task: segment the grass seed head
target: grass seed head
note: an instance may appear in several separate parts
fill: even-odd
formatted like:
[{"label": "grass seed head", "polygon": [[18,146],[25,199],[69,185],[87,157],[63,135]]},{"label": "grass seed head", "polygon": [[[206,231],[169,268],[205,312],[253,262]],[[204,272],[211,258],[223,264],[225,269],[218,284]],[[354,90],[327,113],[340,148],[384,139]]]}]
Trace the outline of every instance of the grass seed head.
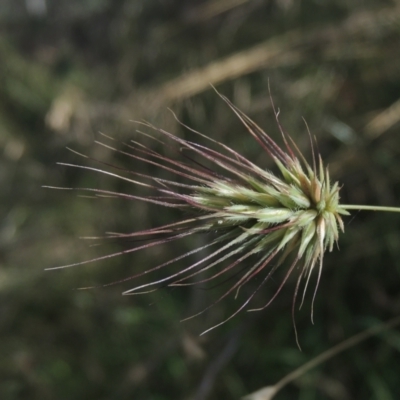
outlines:
[{"label": "grass seed head", "polygon": [[[141,143],[133,142],[126,144],[124,150],[115,150],[137,160],[163,169],[190,183],[158,178],[135,171],[130,171],[125,175],[89,167],[75,166],[81,168],[95,170],[156,191],[158,195],[149,197],[110,192],[97,189],[87,189],[101,196],[107,195],[139,200],[191,212],[191,217],[170,224],[129,234],[109,234],[107,238],[155,238],[131,249],[75,264],[77,265],[112,257],[171,242],[195,234],[213,232],[215,238],[204,245],[145,271],[138,272],[124,281],[163,269],[171,264],[210,248],[208,255],[174,273],[128,290],[123,294],[133,294],[157,288],[161,285],[182,286],[194,284],[192,278],[197,277],[195,284],[208,282],[233,272],[239,265],[246,266],[233,284],[209,308],[232,293],[238,293],[239,289],[259,274],[265,273],[254,290],[233,314],[216,326],[220,325],[248,306],[251,300],[280,266],[284,264],[289,265],[280,285],[264,308],[276,297],[295,268],[300,267],[292,308],[293,311],[300,283],[304,280],[303,299],[313,270],[318,268],[317,287],[321,274],[325,250],[331,251],[343,228],[342,215],[349,214],[339,203],[339,184],[331,182],[328,169],[324,166],[320,156],[316,159],[313,150],[313,162],[309,164],[291,139],[282,131],[276,111],[275,116],[282,135],[284,148],[279,147],[269,136],[225,97],[221,96],[241,121],[260,146],[275,162],[279,175],[274,174],[259,167],[243,156],[227,146],[197,132],[190,130],[220,147],[221,151],[180,138],[168,132],[146,123],[141,124],[156,131],[162,139],[155,139],[166,147],[175,142],[184,161],[167,157]],[[193,159],[192,154],[214,165],[215,169],[207,167]],[[246,263],[251,256],[256,256],[256,263]],[[108,148],[112,146],[100,143]],[[221,174],[217,169],[226,172]]]}]

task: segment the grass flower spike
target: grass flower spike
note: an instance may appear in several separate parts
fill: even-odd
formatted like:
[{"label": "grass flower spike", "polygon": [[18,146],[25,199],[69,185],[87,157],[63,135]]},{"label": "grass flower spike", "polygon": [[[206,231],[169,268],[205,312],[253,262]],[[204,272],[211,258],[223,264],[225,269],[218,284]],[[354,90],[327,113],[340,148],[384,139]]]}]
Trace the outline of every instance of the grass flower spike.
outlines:
[{"label": "grass flower spike", "polygon": [[139,200],[185,211],[186,218],[170,224],[128,234],[111,233],[106,238],[145,239],[131,249],[54,269],[79,265],[108,258],[175,241],[191,235],[206,233],[213,237],[205,244],[145,271],[140,271],[122,281],[141,277],[152,272],[168,270],[168,266],[207,249],[207,254],[194,263],[189,262],[181,269],[128,290],[123,294],[134,294],[155,289],[161,286],[182,286],[204,283],[230,277],[235,272],[235,279],[219,298],[202,311],[197,316],[232,293],[238,296],[241,288],[256,277],[257,284],[241,303],[237,310],[222,322],[203,333],[222,324],[244,309],[251,309],[250,302],[278,268],[286,266],[281,282],[268,302],[257,310],[265,308],[272,302],[296,267],[299,271],[292,306],[293,317],[298,290],[302,287],[302,304],[313,270],[317,270],[313,301],[321,275],[324,253],[332,250],[344,228],[341,216],[349,214],[347,209],[364,207],[341,205],[339,201],[340,184],[331,182],[328,169],[324,166],[321,157],[313,154],[312,163],[308,163],[289,136],[285,134],[279,123],[278,112],[274,111],[284,144],[283,150],[260,128],[225,97],[221,96],[241,121],[260,146],[274,161],[280,174],[276,175],[259,167],[229,147],[189,128],[194,133],[218,146],[220,151],[179,137],[146,123],[142,124],[158,133],[156,141],[164,146],[177,147],[181,159],[167,157],[141,143],[133,141],[127,144],[124,150],[118,150],[107,144],[101,144],[141,162],[150,164],[179,177],[180,181],[165,179],[144,174],[139,171],[128,171],[120,169],[117,173],[81,165],[62,164],[74,167],[97,171],[155,191],[157,196],[139,196],[90,188],[82,189],[92,192],[99,196],[115,196],[135,200]]}]

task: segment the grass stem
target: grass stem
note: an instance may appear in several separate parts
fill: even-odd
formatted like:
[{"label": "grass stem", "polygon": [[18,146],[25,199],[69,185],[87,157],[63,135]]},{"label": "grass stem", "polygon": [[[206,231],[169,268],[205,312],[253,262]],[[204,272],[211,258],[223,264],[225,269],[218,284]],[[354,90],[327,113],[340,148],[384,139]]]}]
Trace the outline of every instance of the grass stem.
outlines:
[{"label": "grass stem", "polygon": [[370,205],[372,206],[366,205],[351,205],[341,204],[341,207],[347,210],[365,210],[374,211],[393,212],[400,212],[400,207],[394,207],[378,206]]}]

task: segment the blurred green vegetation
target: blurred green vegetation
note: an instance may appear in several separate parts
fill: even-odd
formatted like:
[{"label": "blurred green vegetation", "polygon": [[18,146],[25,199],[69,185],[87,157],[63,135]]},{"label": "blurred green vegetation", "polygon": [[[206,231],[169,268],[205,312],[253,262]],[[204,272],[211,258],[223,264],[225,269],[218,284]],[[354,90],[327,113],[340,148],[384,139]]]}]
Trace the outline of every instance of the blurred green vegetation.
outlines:
[{"label": "blurred green vegetation", "polygon": [[[390,214],[359,212],[346,220],[346,233],[341,237],[339,250],[327,255],[314,309],[314,326],[310,321],[310,298],[296,315],[302,353],[296,346],[290,312],[295,280],[291,280],[267,311],[242,314],[204,337],[198,334],[237,308],[233,296],[201,316],[185,323],[178,321],[215,300],[224,288],[163,290],[140,296],[120,296],[121,291],[133,286],[132,282],[81,292],[73,289],[119,280],[194,248],[208,238],[200,238],[61,271],[44,272],[44,268],[85,260],[129,247],[129,242],[90,247],[80,236],[97,236],[107,231],[128,232],[174,220],[178,215],[146,204],[85,198],[73,192],[44,190],[41,186],[94,187],[140,193],[139,189],[93,173],[61,167],[55,162],[91,163],[68,151],[67,147],[134,170],[136,164],[94,144],[101,131],[122,141],[138,138],[132,119],[145,119],[176,134],[194,138],[174,121],[167,108],[171,107],[186,124],[234,148],[263,167],[270,168],[267,157],[209,85],[213,84],[273,137],[280,138],[269,102],[268,81],[284,127],[308,156],[309,140],[302,116],[307,121],[334,179],[341,181],[343,203],[400,206],[400,5],[399,1],[287,0],[79,0],[3,0],[0,5],[0,337],[0,399],[194,399],[235,399],[273,383],[303,363],[342,340],[400,312],[400,216]],[[400,331],[392,330],[337,356],[284,389],[276,399],[365,399],[394,400],[400,398],[398,379],[400,368]],[[262,305],[279,283],[278,277],[259,297]]]}]

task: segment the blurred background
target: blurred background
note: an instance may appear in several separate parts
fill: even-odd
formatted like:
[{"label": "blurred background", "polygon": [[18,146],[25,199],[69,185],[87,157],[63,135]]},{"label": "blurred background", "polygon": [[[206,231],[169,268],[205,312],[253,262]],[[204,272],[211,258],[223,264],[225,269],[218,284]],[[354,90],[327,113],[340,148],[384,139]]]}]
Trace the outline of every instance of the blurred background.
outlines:
[{"label": "blurred background", "polygon": [[[263,167],[272,167],[267,157],[211,87],[211,83],[276,139],[280,139],[269,99],[268,82],[283,125],[307,157],[311,154],[304,116],[334,179],[344,185],[341,194],[344,203],[400,206],[400,2],[395,0],[207,0],[0,0],[0,399],[106,399],[195,400],[237,399],[264,386],[271,385],[297,367],[337,343],[400,312],[400,215],[357,211],[345,220],[346,233],[340,237],[340,248],[327,255],[314,309],[314,326],[310,320],[311,295],[295,316],[302,352],[297,348],[291,317],[291,305],[296,277],[290,280],[271,306],[260,313],[244,313],[202,337],[200,333],[238,308],[233,295],[188,323],[179,321],[208,305],[224,292],[222,287],[167,289],[139,296],[120,296],[136,282],[78,292],[79,287],[109,283],[158,264],[202,244],[208,238],[200,238],[55,272],[43,269],[80,261],[129,248],[130,244],[117,242],[94,246],[78,237],[98,236],[108,231],[130,232],[174,221],[180,215],[156,206],[113,199],[89,199],[74,192],[45,190],[42,185],[100,188],[138,194],[138,188],[92,172],[63,167],[58,162],[97,166],[67,150],[67,147],[109,163],[135,169],[133,161],[95,144],[100,131],[116,139],[116,143],[139,139],[133,120],[144,119],[189,140],[196,137],[176,123],[168,108],[172,109],[184,123],[230,146]],[[320,399],[400,399],[400,330],[393,329],[373,338],[332,359],[284,388],[275,398],[311,400]],[[280,284],[277,278],[259,296],[264,303]],[[147,172],[157,175],[158,169],[147,166]]]}]

